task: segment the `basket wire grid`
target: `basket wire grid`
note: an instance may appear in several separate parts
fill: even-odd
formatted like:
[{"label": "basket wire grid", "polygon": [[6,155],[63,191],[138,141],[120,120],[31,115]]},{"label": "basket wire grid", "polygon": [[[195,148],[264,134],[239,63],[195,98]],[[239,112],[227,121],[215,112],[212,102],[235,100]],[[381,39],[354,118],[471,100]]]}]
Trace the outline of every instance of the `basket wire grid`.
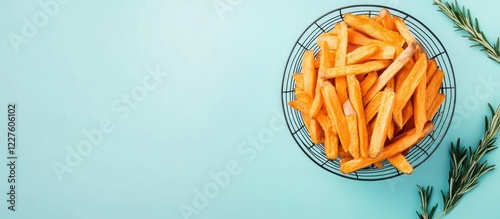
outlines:
[{"label": "basket wire grid", "polygon": [[315,41],[319,35],[332,29],[335,24],[342,21],[344,14],[349,13],[357,15],[364,14],[371,16],[377,15],[379,11],[383,8],[387,9],[394,16],[400,17],[406,24],[417,40],[424,47],[428,57],[431,59],[435,59],[438,66],[445,74],[445,78],[440,88],[440,93],[446,95],[445,101],[432,121],[435,126],[434,130],[411,149],[406,158],[415,169],[418,166],[428,159],[437,148],[443,139],[450,125],[454,113],[456,98],[456,93],[455,78],[452,64],[449,55],[441,42],[429,28],[412,16],[394,8],[378,5],[356,5],[340,8],[332,11],[324,15],[309,25],[296,42],[291,52],[285,68],[282,84],[282,105],[287,125],[292,136],[298,145],[307,156],[319,166],[328,171],[345,178],[366,181],[371,181],[387,179],[403,174],[395,168],[389,162],[383,161],[385,168],[368,167],[349,174],[344,174],[340,172],[339,159],[333,160],[328,160],[324,152],[324,148],[322,144],[314,144],[311,140],[300,113],[296,110],[287,105],[288,102],[296,99],[294,92],[295,84],[291,74],[301,72],[301,60],[303,55],[306,50],[313,50],[317,54],[319,49]]}]

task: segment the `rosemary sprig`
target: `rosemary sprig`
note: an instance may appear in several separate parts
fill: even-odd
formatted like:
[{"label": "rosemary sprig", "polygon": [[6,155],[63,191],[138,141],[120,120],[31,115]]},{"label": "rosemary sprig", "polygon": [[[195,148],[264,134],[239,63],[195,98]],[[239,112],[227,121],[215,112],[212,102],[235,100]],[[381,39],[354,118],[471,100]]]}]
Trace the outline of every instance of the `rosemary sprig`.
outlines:
[{"label": "rosemary sprig", "polygon": [[432,194],[432,192],[433,188],[429,186],[425,189],[422,187],[418,185],[417,186],[418,188],[421,201],[421,212],[423,213],[419,213],[417,210],[417,215],[418,215],[420,219],[432,219],[434,214],[436,210],[438,205],[437,204],[432,207],[429,213],[428,210],[428,204],[430,201]]},{"label": "rosemary sprig", "polygon": [[[496,111],[489,105],[492,114],[492,118],[485,117],[485,132],[477,147],[474,151],[471,147],[462,147],[460,143],[460,139],[458,139],[456,144],[451,143],[450,156],[450,167],[448,183],[449,184],[449,188],[446,194],[442,191],[441,192],[444,205],[442,212],[434,219],[438,219],[452,211],[457,205],[466,193],[470,191],[478,185],[479,178],[488,172],[494,169],[495,165],[490,165],[485,161],[480,160],[487,154],[498,147],[495,146],[496,136],[500,129],[500,105]],[[417,185],[421,201],[421,213],[416,212],[420,219],[432,219],[438,204],[434,205],[429,212],[429,208],[428,204],[432,194],[432,187],[428,187],[425,189]]]},{"label": "rosemary sprig", "polygon": [[439,11],[443,12],[447,16],[455,22],[457,30],[463,30],[469,33],[468,39],[477,43],[471,47],[481,46],[483,51],[487,53],[488,57],[500,63],[500,38],[497,38],[497,41],[492,46],[486,38],[484,34],[480,29],[478,20],[475,18],[473,23],[472,21],[469,8],[466,11],[465,7],[458,5],[458,2],[455,0],[455,4],[446,2],[443,3],[441,0],[434,0],[434,4],[439,5]]}]

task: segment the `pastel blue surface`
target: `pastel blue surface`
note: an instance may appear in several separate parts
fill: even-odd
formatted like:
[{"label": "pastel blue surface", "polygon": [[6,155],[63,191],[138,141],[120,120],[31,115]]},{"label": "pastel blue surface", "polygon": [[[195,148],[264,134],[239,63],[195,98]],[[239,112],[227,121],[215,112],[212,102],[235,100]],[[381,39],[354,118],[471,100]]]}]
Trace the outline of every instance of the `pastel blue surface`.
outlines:
[{"label": "pastel blue surface", "polygon": [[[435,185],[436,201],[439,189],[446,189],[449,143],[460,136],[466,145],[476,145],[483,131],[483,117],[488,112],[486,103],[500,104],[500,65],[488,59],[458,32],[454,32],[452,23],[429,1],[386,0],[382,1],[271,1],[255,0],[166,1],[147,0],[124,3],[116,1],[42,0],[38,1],[6,1],[0,9],[0,117],[0,128],[7,129],[7,103],[16,103],[18,124],[17,196],[16,211],[7,210],[7,131],[0,133],[0,218],[18,219],[45,218],[59,219],[74,218],[342,218],[416,218],[415,212],[420,207],[416,185]],[[282,75],[290,50],[301,33],[311,22],[330,11],[343,6],[366,3],[386,5],[405,11],[424,23],[441,39],[453,62],[457,81],[457,107],[453,123],[440,148],[411,175],[378,182],[361,182],[344,179],[319,168],[296,145],[282,121],[280,92]],[[500,172],[495,170],[484,177],[477,188],[465,198],[447,218],[499,218]],[[497,1],[460,0],[479,20],[486,35],[492,40],[499,35]],[[500,151],[496,151],[487,157],[491,163],[500,164]],[[216,11],[215,5],[225,10]]]}]

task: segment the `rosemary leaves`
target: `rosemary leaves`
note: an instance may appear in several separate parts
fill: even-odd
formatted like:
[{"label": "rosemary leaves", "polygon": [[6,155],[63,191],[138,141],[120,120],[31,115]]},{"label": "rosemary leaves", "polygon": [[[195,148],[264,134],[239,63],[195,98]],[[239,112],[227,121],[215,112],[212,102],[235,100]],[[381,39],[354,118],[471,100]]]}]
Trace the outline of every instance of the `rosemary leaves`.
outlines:
[{"label": "rosemary leaves", "polygon": [[[455,206],[459,203],[463,196],[477,186],[479,178],[488,172],[494,169],[494,165],[488,164],[487,161],[482,161],[482,158],[488,153],[497,148],[495,145],[496,139],[496,135],[500,129],[500,106],[495,110],[489,105],[492,115],[491,119],[485,118],[485,132],[477,148],[468,147],[468,148],[461,146],[459,138],[456,144],[451,143],[450,156],[450,167],[448,183],[450,187],[446,193],[441,191],[444,206],[442,212],[434,219],[438,219],[452,211]],[[432,219],[438,205],[437,203],[429,210],[429,204],[432,193],[432,187],[424,188],[417,185],[421,201],[421,212],[416,212],[420,219]]]},{"label": "rosemary leaves", "polygon": [[446,16],[453,20],[456,25],[457,30],[463,30],[470,34],[466,37],[470,40],[476,42],[472,47],[478,46],[482,47],[482,50],[485,51],[488,57],[500,63],[500,38],[497,38],[496,42],[492,45],[486,38],[484,34],[481,30],[477,18],[473,22],[470,14],[470,10],[466,9],[462,6],[461,8],[456,0],[455,0],[455,4],[446,2],[443,3],[441,0],[434,0],[434,4],[439,5],[439,11],[443,12]]}]

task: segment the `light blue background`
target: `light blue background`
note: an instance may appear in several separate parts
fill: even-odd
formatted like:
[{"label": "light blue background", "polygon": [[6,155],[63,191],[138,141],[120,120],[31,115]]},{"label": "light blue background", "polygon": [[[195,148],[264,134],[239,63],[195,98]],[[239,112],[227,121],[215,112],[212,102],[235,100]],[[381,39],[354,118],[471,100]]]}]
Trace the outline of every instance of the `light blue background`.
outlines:
[{"label": "light blue background", "polygon": [[[0,218],[182,218],[179,208],[183,204],[193,206],[194,191],[213,183],[210,174],[225,170],[227,163],[238,163],[239,173],[191,218],[416,218],[415,210],[420,206],[415,184],[435,186],[436,201],[439,189],[446,189],[449,143],[460,136],[465,144],[476,145],[483,131],[483,117],[487,112],[486,103],[500,104],[500,65],[490,60],[457,32],[453,31],[452,23],[428,1],[404,1],[394,0],[372,1],[310,1],[219,0],[232,9],[219,16],[213,5],[214,1],[88,1],[73,0],[61,5],[59,10],[37,34],[15,52],[8,38],[9,33],[21,34],[25,18],[31,19],[42,10],[37,1],[5,1],[0,8],[0,113],[0,126],[6,127],[7,102],[16,102],[18,106],[18,205],[15,214],[7,210],[6,132],[0,133],[0,201]],[[431,158],[411,175],[378,182],[361,182],[344,179],[324,171],[307,158],[297,146],[286,129],[275,129],[268,141],[259,151],[244,145],[245,153],[238,148],[269,128],[271,123],[282,126],[273,110],[281,111],[280,89],[283,70],[291,48],[304,29],[315,19],[336,8],[361,3],[380,4],[400,9],[422,21],[442,40],[453,62],[457,81],[457,111],[454,122],[442,144]],[[500,171],[496,170],[484,177],[479,187],[469,194],[447,218],[499,218],[500,212],[498,207]],[[86,139],[82,132],[97,128],[103,118],[110,118],[115,130],[102,136],[104,141],[59,181],[52,167],[54,162],[64,163],[68,147],[75,149],[78,143]],[[485,33],[491,38],[500,36],[498,4],[495,0],[461,0],[480,21]],[[140,87],[148,73],[147,66],[160,68],[167,76],[125,115],[113,107],[114,103]],[[487,159],[492,163],[500,164],[500,151],[494,151]],[[494,81],[487,90],[483,81]],[[480,89],[483,96],[476,95],[475,89]],[[248,154],[248,150],[254,150],[255,157]]]}]

